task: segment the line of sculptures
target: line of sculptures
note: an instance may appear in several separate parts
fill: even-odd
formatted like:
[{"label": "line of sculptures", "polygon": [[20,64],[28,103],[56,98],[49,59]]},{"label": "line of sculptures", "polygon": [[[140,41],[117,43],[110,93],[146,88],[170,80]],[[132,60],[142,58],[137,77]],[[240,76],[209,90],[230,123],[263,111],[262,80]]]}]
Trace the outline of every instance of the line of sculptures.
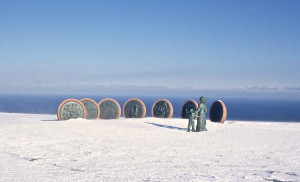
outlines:
[{"label": "line of sculptures", "polygon": [[[60,104],[58,108],[57,113],[58,120],[64,120],[80,118],[91,119],[118,119],[121,114],[121,108],[119,104],[116,100],[109,98],[103,99],[98,103],[91,99],[87,98],[81,100],[73,99],[69,99],[65,100]],[[184,102],[181,108],[181,117],[189,120],[188,124],[187,131],[207,131],[206,126],[206,117],[207,109],[206,98],[203,96],[199,98],[199,103],[191,99]],[[133,98],[126,101],[124,105],[122,110],[124,118],[144,118],[146,115],[146,106],[141,100],[136,98]],[[152,117],[161,118],[173,118],[173,107],[170,101],[163,99],[158,99],[153,105],[151,109]],[[226,119],[227,115],[227,110],[225,104],[221,100],[217,100],[211,105],[209,114],[210,120],[213,122],[224,123]],[[197,120],[196,127],[195,126],[195,120]]]}]

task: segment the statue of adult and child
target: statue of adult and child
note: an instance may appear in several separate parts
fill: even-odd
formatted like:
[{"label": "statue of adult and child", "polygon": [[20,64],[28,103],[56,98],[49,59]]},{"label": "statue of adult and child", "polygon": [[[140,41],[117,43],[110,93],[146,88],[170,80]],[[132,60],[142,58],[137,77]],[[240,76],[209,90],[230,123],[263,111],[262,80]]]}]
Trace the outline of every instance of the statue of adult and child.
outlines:
[{"label": "statue of adult and child", "polygon": [[[207,131],[206,126],[206,117],[205,115],[207,111],[206,100],[207,99],[203,96],[202,95],[199,99],[199,102],[198,107],[194,112],[194,109],[190,109],[189,114],[190,112],[188,125],[187,130],[187,132],[190,132],[192,127],[192,131],[198,132],[203,131]],[[195,130],[195,128],[194,121],[196,117],[197,119],[197,125]]]}]

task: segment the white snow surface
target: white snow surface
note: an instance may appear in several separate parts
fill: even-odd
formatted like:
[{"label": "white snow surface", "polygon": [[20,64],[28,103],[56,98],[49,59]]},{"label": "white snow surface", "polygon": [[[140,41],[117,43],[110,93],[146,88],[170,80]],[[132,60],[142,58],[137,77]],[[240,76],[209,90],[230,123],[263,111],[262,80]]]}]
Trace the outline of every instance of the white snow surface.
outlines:
[{"label": "white snow surface", "polygon": [[162,119],[156,118],[105,120],[97,120],[75,119],[63,121],[57,121],[56,115],[16,114],[8,113],[0,113],[0,181],[20,181],[24,182],[41,181],[163,181],[300,181],[300,123],[252,122],[239,122],[227,121],[223,124],[207,122],[207,132],[186,132],[188,119]]}]

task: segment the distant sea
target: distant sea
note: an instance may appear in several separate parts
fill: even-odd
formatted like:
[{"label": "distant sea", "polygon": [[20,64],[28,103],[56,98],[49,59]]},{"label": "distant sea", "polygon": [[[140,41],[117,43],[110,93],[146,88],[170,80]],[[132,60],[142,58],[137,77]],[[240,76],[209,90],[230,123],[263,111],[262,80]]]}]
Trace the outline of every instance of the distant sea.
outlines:
[{"label": "distant sea", "polygon": [[[66,99],[71,98],[81,99],[84,98],[90,98],[98,102],[103,99],[108,97],[117,100],[122,108],[126,101],[131,98],[138,98],[144,102],[147,110],[146,115],[147,117],[151,117],[151,109],[154,102],[158,99],[167,99],[172,103],[174,110],[173,118],[180,118],[181,107],[186,100],[193,99],[198,103],[198,97],[158,97],[142,96],[138,97],[122,96],[105,96],[101,95],[97,96],[69,95],[0,95],[0,112],[17,113],[51,114],[56,114],[59,104]],[[251,98],[219,98],[207,97],[207,105],[208,109],[207,118],[211,104],[216,100],[222,100],[226,105],[228,114],[227,116],[227,120],[245,121],[265,121],[288,122],[300,122],[300,100],[285,99],[273,99]]]}]

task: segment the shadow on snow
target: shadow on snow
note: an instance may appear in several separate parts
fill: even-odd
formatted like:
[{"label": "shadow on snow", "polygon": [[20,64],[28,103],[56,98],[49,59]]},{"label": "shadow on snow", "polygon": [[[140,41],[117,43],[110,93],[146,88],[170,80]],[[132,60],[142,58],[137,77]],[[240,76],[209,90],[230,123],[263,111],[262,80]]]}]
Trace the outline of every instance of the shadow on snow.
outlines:
[{"label": "shadow on snow", "polygon": [[57,119],[53,119],[51,120],[40,120],[43,121],[47,122],[54,121],[60,121]]},{"label": "shadow on snow", "polygon": [[165,125],[154,123],[147,122],[145,123],[149,124],[159,127],[171,129],[179,130],[186,131],[186,128],[182,128],[173,126]]}]

